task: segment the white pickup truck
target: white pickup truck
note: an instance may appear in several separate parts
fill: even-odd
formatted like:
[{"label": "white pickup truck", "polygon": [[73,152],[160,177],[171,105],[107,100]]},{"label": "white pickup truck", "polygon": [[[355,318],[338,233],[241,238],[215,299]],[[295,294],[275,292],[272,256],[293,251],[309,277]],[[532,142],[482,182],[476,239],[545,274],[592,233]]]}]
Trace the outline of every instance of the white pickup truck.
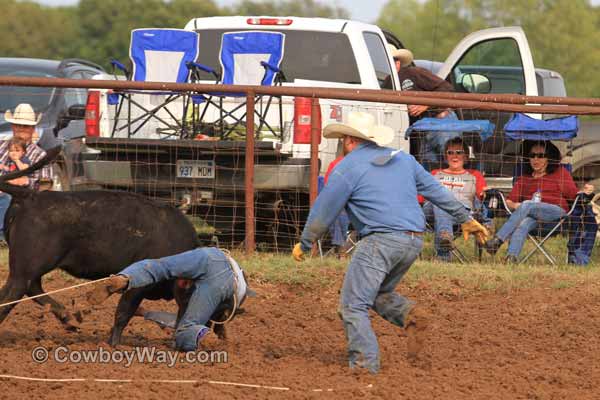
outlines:
[{"label": "white pickup truck", "polygon": [[[72,141],[75,150],[67,151],[77,162],[66,167],[71,188],[97,186],[134,190],[180,204],[184,202],[220,232],[233,233],[232,241],[240,240],[243,235],[243,172],[234,168],[243,165],[244,141],[163,140],[152,126],[131,136],[125,131],[113,130],[113,106],[107,105],[107,92],[90,90],[87,117],[88,135],[79,143]],[[350,20],[288,17],[237,17],[194,18],[183,29],[197,31],[200,36],[200,63],[220,70],[219,53],[222,34],[226,32],[252,30],[278,31],[285,34],[285,52],[281,66],[286,78],[282,86],[379,89],[390,74],[394,89],[400,90],[388,44],[403,48],[400,40],[376,26]],[[257,202],[273,205],[257,210],[271,215],[257,216],[257,234],[271,234],[275,231],[268,221],[282,221],[283,216],[275,215],[282,210],[293,210],[294,220],[303,221],[308,210],[309,144],[294,144],[294,99],[283,97],[282,106],[284,126],[278,126],[282,137],[265,137],[256,143],[259,152],[255,168],[255,183]],[[532,96],[538,95],[543,82],[537,79],[529,46],[523,30],[517,26],[483,30],[470,34],[458,44],[436,73],[441,77],[447,79],[460,91],[464,91],[461,82],[462,76],[474,67],[489,80],[492,93],[514,93]],[[393,127],[396,132],[392,147],[410,150],[404,136],[409,124],[406,105],[320,99],[322,125],[343,120],[349,111],[360,109],[373,113],[378,123]],[[338,141],[323,139],[318,148],[322,173],[336,156]],[[509,116],[486,112],[472,112],[462,118],[492,119],[500,129]],[[198,168],[204,175],[187,176],[178,166],[195,164],[210,168]],[[292,240],[298,228],[289,221],[282,223]],[[501,155],[504,141],[500,138],[489,151]],[[272,107],[268,117],[271,126],[277,126],[276,107]],[[207,73],[199,77],[202,83],[215,83],[214,77]],[[494,174],[501,175],[503,170],[490,164]],[[232,227],[231,215],[237,215],[237,227]],[[182,107],[175,104],[173,113]],[[239,104],[233,99],[230,106]]]}]

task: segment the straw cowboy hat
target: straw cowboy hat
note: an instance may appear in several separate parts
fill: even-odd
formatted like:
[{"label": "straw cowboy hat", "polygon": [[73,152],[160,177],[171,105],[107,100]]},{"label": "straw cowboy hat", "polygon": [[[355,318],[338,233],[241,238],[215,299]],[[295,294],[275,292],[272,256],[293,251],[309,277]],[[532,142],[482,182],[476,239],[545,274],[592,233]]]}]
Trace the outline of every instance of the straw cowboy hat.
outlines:
[{"label": "straw cowboy hat", "polygon": [[388,48],[394,59],[396,59],[400,61],[402,65],[407,65],[411,63],[414,59],[413,53],[410,50],[406,49],[398,49],[394,46],[390,44],[388,44]]},{"label": "straw cowboy hat", "polygon": [[41,114],[37,115],[37,119],[35,113],[31,105],[26,103],[23,103],[18,105],[15,109],[14,114],[9,110],[5,111],[5,120],[13,124],[22,125],[27,125],[34,126],[38,124],[41,118]]},{"label": "straw cowboy hat", "polygon": [[346,124],[335,123],[327,125],[324,129],[323,134],[324,138],[341,138],[344,136],[351,136],[370,141],[375,143],[380,146],[384,146],[392,142],[394,135],[393,129],[387,126],[375,125],[375,119],[372,114],[365,112],[356,112],[349,113]]}]

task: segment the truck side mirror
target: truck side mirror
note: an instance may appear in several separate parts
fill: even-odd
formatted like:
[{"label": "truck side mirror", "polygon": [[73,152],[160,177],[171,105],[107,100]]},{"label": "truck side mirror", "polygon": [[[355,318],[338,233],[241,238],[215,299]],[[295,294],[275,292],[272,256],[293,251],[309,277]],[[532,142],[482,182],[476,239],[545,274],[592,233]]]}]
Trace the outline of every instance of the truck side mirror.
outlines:
[{"label": "truck side mirror", "polygon": [[70,106],[67,111],[67,113],[65,117],[69,119],[83,119],[85,118],[86,106],[83,104],[77,104]]},{"label": "truck side mirror", "polygon": [[480,94],[490,93],[491,89],[491,82],[485,75],[468,73],[463,75],[462,75],[460,83],[467,93],[473,93],[482,93]]},{"label": "truck side mirror", "polygon": [[81,120],[85,118],[86,106],[81,104],[76,104],[69,107],[66,111],[62,111],[59,115],[57,119],[56,124],[53,130],[54,136],[58,138],[58,132],[67,127],[72,120]]}]

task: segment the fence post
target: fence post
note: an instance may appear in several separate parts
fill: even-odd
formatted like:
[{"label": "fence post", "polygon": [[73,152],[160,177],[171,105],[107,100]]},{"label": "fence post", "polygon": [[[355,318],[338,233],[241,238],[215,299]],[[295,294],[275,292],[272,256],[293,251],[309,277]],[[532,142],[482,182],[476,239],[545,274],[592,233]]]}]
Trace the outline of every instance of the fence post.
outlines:
[{"label": "fence post", "polygon": [[319,104],[318,99],[313,97],[311,100],[311,132],[310,163],[310,172],[309,195],[311,208],[315,201],[318,193],[319,158],[318,155],[320,128],[317,117],[319,110],[318,111]]},{"label": "fence post", "polygon": [[255,226],[254,203],[254,159],[255,137],[254,124],[255,102],[255,95],[253,91],[247,91],[246,120],[246,140],[245,163],[245,250],[248,255],[252,254],[255,250]]}]

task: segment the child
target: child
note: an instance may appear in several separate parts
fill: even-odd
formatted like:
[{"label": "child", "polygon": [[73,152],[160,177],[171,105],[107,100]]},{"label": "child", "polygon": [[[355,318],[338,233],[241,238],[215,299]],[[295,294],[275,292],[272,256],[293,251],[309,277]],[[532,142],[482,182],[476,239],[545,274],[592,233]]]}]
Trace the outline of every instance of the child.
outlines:
[{"label": "child", "polygon": [[[21,139],[14,137],[9,141],[9,156],[6,164],[0,164],[0,174],[4,175],[19,170],[23,170],[29,167],[32,163],[25,154],[26,152],[26,143]],[[28,177],[22,177],[7,182],[16,185],[26,186],[30,183]]]}]

